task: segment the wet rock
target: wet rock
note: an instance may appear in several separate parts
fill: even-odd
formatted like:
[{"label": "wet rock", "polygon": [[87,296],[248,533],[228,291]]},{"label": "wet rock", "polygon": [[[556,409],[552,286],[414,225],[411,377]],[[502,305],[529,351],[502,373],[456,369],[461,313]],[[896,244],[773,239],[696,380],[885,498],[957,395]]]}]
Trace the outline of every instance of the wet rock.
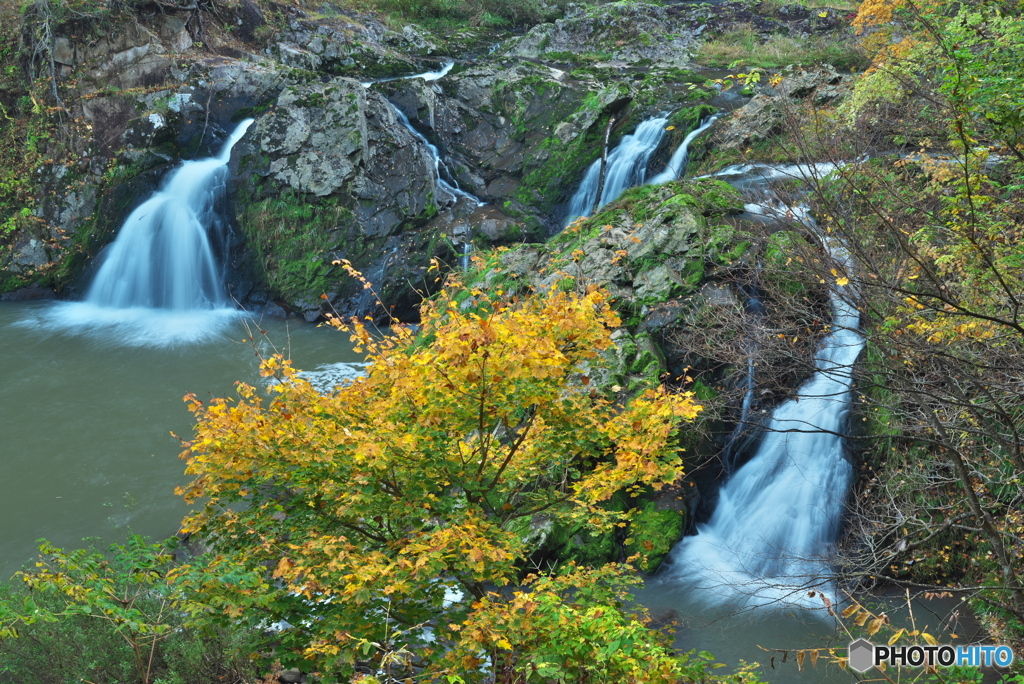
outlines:
[{"label": "wet rock", "polygon": [[[263,269],[260,275],[275,294],[311,321],[333,308],[346,315],[380,312],[381,301],[389,314],[414,317],[422,293],[438,287],[426,272],[432,256],[454,263],[449,236],[476,208],[474,201],[457,198],[436,183],[435,166],[426,146],[400,123],[392,107],[381,94],[344,77],[325,82],[289,86],[280,94],[272,110],[260,118],[237,148],[238,177],[259,181],[237,185],[240,221]],[[338,266],[340,259],[348,259],[373,285],[367,291]]]},{"label": "wet rock", "polygon": [[33,301],[48,300],[56,298],[56,292],[51,288],[43,287],[37,284],[0,295],[0,301],[11,302]]},{"label": "wet rock", "polygon": [[[571,183],[600,152],[604,123],[613,112],[619,112],[631,102],[631,86],[624,83],[608,84],[562,80],[562,71],[541,65],[524,63],[508,67],[484,64],[446,78],[432,97],[425,94],[415,97],[419,103],[433,99],[433,107],[420,106],[419,113],[432,112],[431,128],[453,167],[466,169],[464,178],[472,183],[482,200],[499,204],[512,216],[528,223],[531,229],[555,224],[554,209],[572,193]],[[421,92],[430,86],[418,85]]]},{"label": "wet rock", "polygon": [[785,115],[779,97],[758,93],[745,106],[735,111],[730,119],[716,129],[713,138],[718,147],[723,149],[744,148],[754,142],[766,139],[780,132],[785,120]]}]

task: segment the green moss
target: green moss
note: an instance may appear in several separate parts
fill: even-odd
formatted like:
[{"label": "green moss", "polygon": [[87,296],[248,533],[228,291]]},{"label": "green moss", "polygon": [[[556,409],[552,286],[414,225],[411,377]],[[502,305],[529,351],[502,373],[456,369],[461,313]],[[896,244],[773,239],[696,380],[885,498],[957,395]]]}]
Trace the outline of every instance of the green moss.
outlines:
[{"label": "green moss", "polygon": [[[615,528],[603,531],[595,530],[585,525],[554,521],[540,550],[541,555],[555,559],[557,564],[572,562],[585,565],[598,565],[617,560],[620,554],[620,548],[616,538]],[[625,497],[619,492],[601,506],[608,510],[622,512],[626,510]]]},{"label": "green moss", "polygon": [[685,513],[677,510],[659,510],[654,502],[646,502],[639,508],[634,510],[625,544],[627,555],[640,555],[636,565],[641,570],[649,572],[655,570],[682,535],[685,527]]},{"label": "green moss", "polygon": [[546,546],[550,549],[560,563],[574,562],[581,565],[601,565],[616,559],[618,554],[613,531],[597,532],[582,526],[569,527],[556,524],[550,535]]},{"label": "green moss", "polygon": [[696,289],[704,279],[705,273],[705,267],[703,259],[692,259],[687,262],[681,275],[683,279],[691,291]]},{"label": "green moss", "polygon": [[795,297],[807,296],[810,288],[801,275],[802,255],[809,253],[810,245],[797,231],[779,231],[770,235],[767,241],[763,258],[764,268],[761,278],[767,287]]},{"label": "green moss", "polygon": [[749,241],[744,240],[738,242],[729,250],[720,255],[719,260],[724,264],[732,263],[740,259],[749,249],[752,243]]},{"label": "green moss", "polygon": [[[256,200],[245,190],[241,191],[238,202],[240,209],[238,217],[249,246],[256,251],[258,273],[275,295],[293,303],[328,292],[341,278],[341,272],[331,262],[331,251],[339,246],[342,237],[353,224],[353,213],[334,198],[318,199],[315,205],[306,195],[289,189],[276,196]],[[370,240],[360,243],[361,249],[367,250]],[[355,263],[357,259],[347,256]]]},{"label": "green moss", "polygon": [[[518,218],[524,218],[531,213],[526,208],[547,215],[572,192],[574,184],[588,165],[599,155],[603,145],[604,132],[611,113],[603,111],[585,131],[565,143],[553,135],[530,147],[534,156],[544,160],[536,162],[527,161],[520,186],[512,196],[508,212]],[[540,73],[535,76],[527,77],[496,91],[500,110],[524,138],[536,131],[553,130],[556,124],[570,119],[574,115],[584,111],[602,111],[609,103],[629,96],[629,86],[623,83],[616,83],[599,92],[592,92],[581,100],[576,93],[550,81],[550,75]],[[539,107],[537,103],[546,103],[548,107]]]},{"label": "green moss", "polygon": [[719,392],[714,388],[706,384],[700,378],[696,378],[689,389],[690,389],[698,400],[704,402],[709,402],[714,400],[719,396]]}]

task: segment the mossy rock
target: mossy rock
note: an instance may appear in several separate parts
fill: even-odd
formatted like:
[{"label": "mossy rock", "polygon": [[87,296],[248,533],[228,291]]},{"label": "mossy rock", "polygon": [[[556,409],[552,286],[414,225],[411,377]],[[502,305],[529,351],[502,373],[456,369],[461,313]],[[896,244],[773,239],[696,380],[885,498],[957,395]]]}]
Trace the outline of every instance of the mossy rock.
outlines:
[{"label": "mossy rock", "polygon": [[811,287],[805,282],[807,276],[802,273],[803,258],[811,252],[811,246],[801,234],[795,231],[785,230],[776,232],[768,237],[764,248],[762,280],[767,289],[796,297],[808,296]]},{"label": "mossy rock", "polygon": [[637,567],[646,572],[652,572],[658,568],[667,554],[681,537],[685,528],[686,516],[685,511],[670,509],[659,509],[655,502],[647,502],[634,510],[628,529],[628,535],[625,541],[625,549],[628,556],[638,555]]},{"label": "mossy rock", "polygon": [[[558,564],[573,562],[582,565],[599,565],[618,560],[621,554],[621,547],[616,537],[616,528],[603,531],[595,530],[582,524],[574,524],[561,521],[552,521],[546,531],[541,542],[537,539],[533,539],[536,559],[552,561]],[[608,510],[623,512],[627,509],[625,496],[619,493],[601,505]]]},{"label": "mossy rock", "polygon": [[256,199],[249,184],[240,184],[237,201],[239,222],[246,236],[248,246],[256,252],[256,274],[268,287],[271,295],[299,308],[298,302],[330,291],[341,278],[341,271],[332,262],[330,251],[339,245],[341,228],[352,222],[354,214],[332,198],[320,198],[315,204],[303,193],[289,189],[274,196]]}]

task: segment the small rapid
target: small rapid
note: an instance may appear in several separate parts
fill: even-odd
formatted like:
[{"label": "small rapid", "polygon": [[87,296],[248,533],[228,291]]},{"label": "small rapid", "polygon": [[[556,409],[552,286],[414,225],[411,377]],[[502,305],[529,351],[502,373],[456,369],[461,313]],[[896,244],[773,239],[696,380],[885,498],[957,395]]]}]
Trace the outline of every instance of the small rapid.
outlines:
[{"label": "small rapid", "polygon": [[[401,125],[405,128],[421,143],[425,146],[433,162],[435,184],[455,201],[462,199],[470,200],[478,206],[482,206],[486,204],[470,193],[462,190],[445,163],[437,146],[428,141],[426,137],[415,128],[402,110],[389,101],[385,99]],[[448,61],[437,71],[424,72],[411,75],[364,82],[363,86],[368,88],[376,83],[390,82],[400,80],[420,79],[429,82],[439,80],[449,73],[454,66],[454,62]]]},{"label": "small rapid", "polygon": [[693,141],[707,130],[720,118],[720,114],[714,114],[701,122],[699,126],[689,133],[675,151],[669,161],[665,170],[658,174],[649,181],[650,184],[659,184],[680,179],[685,171],[689,161],[690,147]]},{"label": "small rapid", "polygon": [[389,103],[399,122],[420,142],[425,146],[432,160],[434,169],[434,179],[437,186],[454,200],[464,199],[472,201],[478,206],[486,204],[470,193],[461,189],[443,160],[437,147],[426,139],[411,123],[407,116],[396,105]]}]

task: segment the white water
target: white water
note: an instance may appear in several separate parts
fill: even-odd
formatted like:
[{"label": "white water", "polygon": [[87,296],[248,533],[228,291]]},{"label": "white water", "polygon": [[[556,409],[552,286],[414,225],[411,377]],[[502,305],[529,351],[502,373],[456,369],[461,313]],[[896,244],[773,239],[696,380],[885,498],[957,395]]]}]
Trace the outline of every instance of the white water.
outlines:
[{"label": "white water", "polygon": [[[649,159],[660,145],[664,136],[668,119],[666,114],[642,122],[633,134],[624,136],[620,143],[608,154],[604,186],[598,206],[602,206],[616,199],[627,189],[644,183]],[[564,225],[570,224],[576,217],[589,215],[593,209],[600,181],[601,160],[599,158],[590,165],[579,188],[570,202],[569,213]]]},{"label": "white water", "polygon": [[84,301],[93,306],[120,309],[140,307],[182,311],[219,308],[226,305],[220,267],[216,261],[207,231],[214,223],[214,204],[224,191],[231,150],[254,120],[250,119],[239,124],[217,157],[185,162],[167,178],[162,188],[129,215],[107,253]]},{"label": "white water", "polygon": [[210,232],[218,227],[214,204],[224,194],[231,151],[254,120],[250,119],[239,124],[216,157],[185,162],[167,177],[161,188],[127,217],[115,240],[109,247],[83,302],[56,303],[47,313],[23,322],[27,327],[46,327],[84,333],[98,333],[128,345],[161,345],[203,341],[217,332],[236,315],[224,290],[222,272],[211,243]]},{"label": "white water", "polygon": [[[704,604],[736,610],[753,607],[802,605],[824,613],[820,596],[808,596],[809,589],[832,595],[829,577],[828,554],[837,534],[846,493],[852,479],[852,467],[843,455],[843,432],[849,411],[853,365],[865,342],[857,330],[860,315],[850,300],[854,295],[851,288],[835,287],[831,295],[833,332],[825,338],[816,356],[816,372],[795,398],[775,408],[757,452],[722,488],[711,520],[698,526],[698,534],[683,539],[671,552],[669,566],[659,581],[685,586],[689,595]],[[845,271],[849,257],[841,244],[825,238],[825,245],[834,261]],[[811,222],[803,209],[788,212],[805,222]],[[779,213],[778,207],[763,207],[763,213]]]},{"label": "white water", "polygon": [[[427,147],[434,164],[436,184],[456,201],[460,198],[472,200],[479,206],[486,205],[476,197],[460,188],[441,157],[438,148],[427,140],[411,123],[406,115],[392,103],[388,102],[400,122],[409,131],[422,143]],[[445,62],[440,70],[401,77],[385,79],[379,81],[363,82],[364,86],[368,87],[376,82],[387,82],[396,80],[421,79],[428,82],[442,79],[452,68],[455,62]],[[445,178],[444,174],[453,180],[450,184]]]},{"label": "white water", "polygon": [[[844,166],[848,162],[818,162],[809,164],[784,164],[780,165],[760,164],[741,164],[729,166],[715,173],[699,177],[703,178],[719,178],[742,190],[749,187],[761,186],[768,182],[794,180],[805,182],[810,181],[820,181],[834,171]],[[771,214],[774,210],[759,210],[756,205],[747,205],[747,210],[754,213]]]},{"label": "white water", "polygon": [[[461,198],[473,201],[478,206],[484,206],[485,203],[481,201],[476,197],[460,188],[441,158],[438,148],[427,140],[411,123],[406,115],[392,103],[388,102],[401,124],[426,147],[433,161],[436,185],[456,201]],[[451,184],[445,178],[445,174],[452,178]]]},{"label": "white water", "polygon": [[425,81],[434,81],[444,77],[454,66],[454,61],[444,62],[440,70],[435,71],[418,73],[413,75],[393,77],[362,82],[360,83],[365,87],[369,87],[376,83],[382,83],[419,78]]},{"label": "white water", "polygon": [[692,142],[709,128],[720,116],[719,113],[705,119],[696,129],[689,133],[673,154],[665,170],[650,180],[649,184],[659,184],[679,179],[686,169],[689,159],[689,149]]}]

